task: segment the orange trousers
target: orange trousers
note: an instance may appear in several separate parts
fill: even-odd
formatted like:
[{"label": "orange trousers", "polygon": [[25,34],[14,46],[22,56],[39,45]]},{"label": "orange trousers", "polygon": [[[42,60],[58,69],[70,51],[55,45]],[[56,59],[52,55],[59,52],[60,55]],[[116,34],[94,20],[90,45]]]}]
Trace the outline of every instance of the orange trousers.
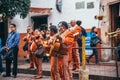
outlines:
[{"label": "orange trousers", "polygon": [[[75,68],[75,69],[80,67],[80,63],[78,50],[76,49],[74,49],[72,53],[73,63],[73,68]],[[76,40],[73,45],[73,47],[78,47]]]},{"label": "orange trousers", "polygon": [[29,54],[30,64],[30,68],[34,68],[35,58],[34,54],[32,54],[29,50]]},{"label": "orange trousers", "polygon": [[58,69],[60,76],[61,80],[72,80],[71,73],[70,72],[68,63],[69,57],[68,55],[63,55],[63,57],[59,58],[58,59]]},{"label": "orange trousers", "polygon": [[42,76],[42,58],[39,58],[35,57],[35,65],[37,69],[37,75]]},{"label": "orange trousers", "polygon": [[58,70],[58,57],[55,57],[51,56],[50,63],[51,75],[51,80],[60,80],[60,76]]}]

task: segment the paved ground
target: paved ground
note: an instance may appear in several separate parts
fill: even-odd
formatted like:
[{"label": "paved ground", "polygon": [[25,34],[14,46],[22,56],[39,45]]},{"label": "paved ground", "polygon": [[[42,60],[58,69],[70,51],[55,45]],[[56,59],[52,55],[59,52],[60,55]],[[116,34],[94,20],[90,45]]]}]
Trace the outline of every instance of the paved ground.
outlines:
[{"label": "paved ground", "polygon": [[[13,78],[11,77],[3,78],[2,76],[2,79],[0,79],[1,80],[51,80],[50,76],[43,76],[43,78],[39,79],[34,79],[34,75],[26,74],[18,74],[17,78]],[[79,80],[77,79],[72,79],[75,80]]]},{"label": "paved ground", "polygon": [[[93,63],[88,64],[90,65],[87,64],[87,69],[89,70],[89,74],[92,75],[106,76],[109,77],[116,77],[117,76],[116,73],[116,69],[115,62],[113,61],[105,63],[101,62],[101,63],[97,65]],[[43,70],[46,71],[50,71],[50,64],[48,63],[43,63]],[[29,66],[29,64],[20,64],[18,67],[21,69],[27,69]],[[118,64],[119,66],[119,77],[120,75],[120,63]],[[80,74],[77,72],[73,72],[72,70],[72,73],[77,73]]]},{"label": "paved ground", "polygon": [[[95,65],[94,63],[87,64],[87,69],[89,70],[89,74],[92,75],[101,76],[112,77],[116,77],[117,76],[116,73],[116,69],[115,62],[113,61],[109,61],[111,62],[104,62],[106,63],[100,62],[100,64],[99,65]],[[30,74],[30,72],[27,72],[27,74],[19,73],[17,78],[16,79],[9,77],[11,78],[4,78],[1,80],[35,80],[33,77],[35,73]],[[20,60],[19,63],[18,68],[22,70],[28,70],[29,64],[30,63],[26,63],[25,60]],[[43,71],[50,71],[50,63],[43,63]],[[46,75],[41,79],[38,80],[51,80],[50,77],[51,76],[46,76]],[[119,69],[119,77],[120,75],[120,62],[118,63]],[[73,73],[78,74],[80,73],[76,72],[70,71]],[[76,79],[72,79],[74,80],[78,80],[78,78]]]},{"label": "paved ground", "polygon": [[[2,78],[2,80],[35,80],[34,77],[34,75],[26,74],[18,74],[17,78],[8,77],[6,78]],[[44,77],[38,80],[50,80],[50,76],[42,76]]]}]

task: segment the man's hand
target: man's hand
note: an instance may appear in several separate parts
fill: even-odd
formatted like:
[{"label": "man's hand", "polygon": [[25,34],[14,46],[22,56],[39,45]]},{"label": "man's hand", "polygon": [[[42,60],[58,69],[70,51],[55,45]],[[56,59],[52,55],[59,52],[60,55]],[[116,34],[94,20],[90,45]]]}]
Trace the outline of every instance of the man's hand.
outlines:
[{"label": "man's hand", "polygon": [[8,47],[6,47],[7,52],[8,52],[10,48]]},{"label": "man's hand", "polygon": [[62,42],[62,38],[58,35],[56,36],[57,40],[57,41]]}]

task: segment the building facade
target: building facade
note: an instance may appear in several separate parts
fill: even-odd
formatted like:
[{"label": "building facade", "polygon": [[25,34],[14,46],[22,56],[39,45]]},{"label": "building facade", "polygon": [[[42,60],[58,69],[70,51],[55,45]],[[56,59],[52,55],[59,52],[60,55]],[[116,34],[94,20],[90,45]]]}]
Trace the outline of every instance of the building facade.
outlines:
[{"label": "building facade", "polygon": [[[83,23],[82,24],[83,27],[87,28],[87,29],[92,27],[93,26],[97,26],[98,28],[98,20],[95,20],[94,16],[99,14],[99,8],[100,0],[35,0],[31,0],[31,8],[29,13],[27,17],[28,18],[22,19],[20,19],[18,14],[15,18],[14,18],[12,22],[16,23],[18,27],[18,31],[22,33],[25,33],[26,31],[26,26],[30,25],[34,27],[38,26],[42,26],[39,24],[37,24],[37,21],[42,24],[47,24],[48,27],[50,22],[51,23],[55,25],[56,25],[61,21],[67,21],[69,23],[71,19],[78,20],[82,20]],[[57,1],[59,2],[57,3],[61,2],[61,12],[59,12],[56,8]],[[51,11],[48,11],[49,10]],[[43,20],[43,23],[42,22]]]},{"label": "building facade", "polygon": [[[104,16],[103,17],[103,20],[101,20],[99,25],[101,28],[101,34],[102,32],[101,37],[106,44],[107,45],[101,45],[104,47],[115,47],[117,42],[116,43],[115,38],[110,38],[105,36],[105,32],[110,33],[110,32],[114,32],[117,28],[120,28],[120,23],[119,25],[120,21],[120,1],[118,0],[101,0],[100,11],[100,15]],[[106,49],[107,50],[102,50],[102,60],[104,61],[108,61],[112,59],[114,59],[115,54],[114,50]]]},{"label": "building facade", "polygon": [[92,26],[95,26],[99,28],[99,20],[97,20],[96,21],[95,16],[100,14],[99,10],[100,6],[100,0],[31,0],[31,6],[29,12],[29,13],[25,19],[20,19],[19,15],[18,15],[11,21],[9,22],[11,23],[15,23],[17,26],[17,31],[21,33],[20,48],[20,52],[21,52],[20,56],[24,56],[25,53],[22,51],[22,47],[24,44],[23,40],[22,42],[22,37],[25,35],[26,31],[28,25],[32,26],[34,29],[39,28],[43,30],[45,29],[49,29],[49,24],[52,23],[52,24],[57,26],[60,21],[67,21],[69,24],[70,20],[81,20],[82,22],[82,26],[86,29],[91,29]]}]

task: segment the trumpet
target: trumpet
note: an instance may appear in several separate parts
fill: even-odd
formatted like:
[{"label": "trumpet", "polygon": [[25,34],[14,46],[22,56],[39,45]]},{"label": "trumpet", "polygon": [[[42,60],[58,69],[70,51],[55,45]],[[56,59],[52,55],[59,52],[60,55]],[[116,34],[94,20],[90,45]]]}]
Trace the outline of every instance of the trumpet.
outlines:
[{"label": "trumpet", "polygon": [[112,38],[113,37],[117,37],[120,32],[120,30],[117,31],[109,33],[105,32],[105,36]]}]

